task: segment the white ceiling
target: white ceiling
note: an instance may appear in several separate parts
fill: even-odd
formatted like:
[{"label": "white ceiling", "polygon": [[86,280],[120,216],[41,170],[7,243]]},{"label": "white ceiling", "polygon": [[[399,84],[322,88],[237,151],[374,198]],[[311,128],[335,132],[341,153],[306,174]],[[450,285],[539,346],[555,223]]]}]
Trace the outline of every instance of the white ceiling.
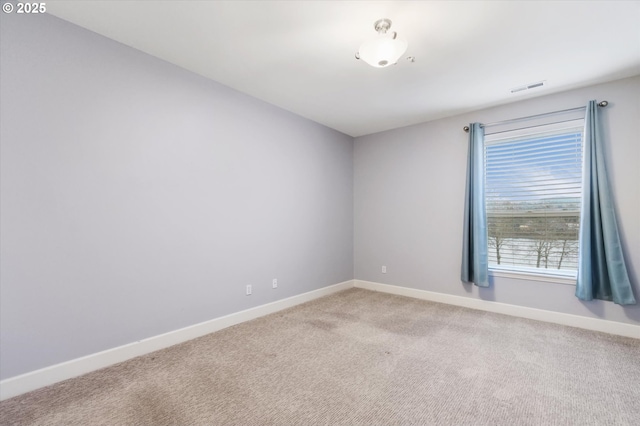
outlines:
[{"label": "white ceiling", "polygon": [[[359,136],[453,115],[475,109],[640,74],[640,1],[282,1],[47,1],[49,13],[352,136]],[[372,23],[382,17],[392,19],[392,28],[410,44],[406,54],[416,57],[414,64],[402,59],[397,65],[377,70],[353,57],[361,43],[376,35]],[[545,87],[515,94],[509,89],[546,79]]]}]

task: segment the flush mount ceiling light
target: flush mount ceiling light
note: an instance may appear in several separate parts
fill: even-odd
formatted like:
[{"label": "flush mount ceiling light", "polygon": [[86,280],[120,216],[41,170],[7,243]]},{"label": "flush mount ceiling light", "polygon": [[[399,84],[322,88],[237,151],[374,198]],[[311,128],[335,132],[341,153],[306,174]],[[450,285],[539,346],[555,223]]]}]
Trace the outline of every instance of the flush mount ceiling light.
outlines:
[{"label": "flush mount ceiling light", "polygon": [[386,32],[390,29],[392,22],[388,19],[379,19],[374,24],[374,29],[378,32],[378,36],[365,42],[361,45],[359,50],[356,54],[356,59],[361,59],[373,67],[381,68],[397,63],[398,59],[403,55],[406,50],[408,45],[406,41],[398,37],[396,32]]}]

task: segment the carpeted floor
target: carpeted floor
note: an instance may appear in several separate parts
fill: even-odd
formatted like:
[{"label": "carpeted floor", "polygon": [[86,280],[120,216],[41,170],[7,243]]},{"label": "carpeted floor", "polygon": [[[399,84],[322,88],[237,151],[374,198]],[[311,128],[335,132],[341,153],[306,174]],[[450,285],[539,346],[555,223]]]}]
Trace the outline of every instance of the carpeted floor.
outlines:
[{"label": "carpeted floor", "polygon": [[615,336],[358,289],[352,289],[237,326],[0,403],[1,425],[335,425],[640,425],[640,340]]}]

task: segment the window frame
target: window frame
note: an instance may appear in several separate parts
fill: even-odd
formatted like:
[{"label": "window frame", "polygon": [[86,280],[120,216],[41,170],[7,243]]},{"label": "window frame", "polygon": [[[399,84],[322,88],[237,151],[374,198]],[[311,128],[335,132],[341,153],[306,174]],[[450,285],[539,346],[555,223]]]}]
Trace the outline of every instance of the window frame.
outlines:
[{"label": "window frame", "polygon": [[[487,142],[492,145],[499,144],[501,140],[512,140],[515,138],[525,138],[529,136],[558,133],[568,130],[580,130],[582,137],[581,136],[583,154],[582,157],[582,164],[584,160],[584,116],[579,118],[569,119],[558,122],[544,123],[511,129],[503,130],[485,134],[483,156],[486,165],[486,150]],[[561,270],[509,265],[507,266],[493,264],[489,263],[489,276],[494,277],[516,279],[531,281],[539,281],[576,286],[577,270]],[[581,190],[580,195],[580,202],[582,202],[583,194]],[[581,209],[578,214],[579,221],[582,215]],[[485,193],[484,201],[486,206],[487,197]],[[488,226],[488,215],[487,213],[486,225]]]}]

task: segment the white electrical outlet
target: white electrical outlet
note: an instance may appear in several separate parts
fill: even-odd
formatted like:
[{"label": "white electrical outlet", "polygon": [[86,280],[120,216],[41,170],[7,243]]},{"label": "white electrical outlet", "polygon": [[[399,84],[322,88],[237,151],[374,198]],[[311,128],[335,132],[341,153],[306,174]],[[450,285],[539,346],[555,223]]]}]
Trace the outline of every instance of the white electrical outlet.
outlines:
[{"label": "white electrical outlet", "polygon": [[386,274],[387,273],[387,269],[386,266],[382,266],[381,270],[383,274]]},{"label": "white electrical outlet", "polygon": [[272,288],[275,289],[278,287],[278,281],[277,279],[273,279],[272,282]]},{"label": "white electrical outlet", "polygon": [[251,295],[252,293],[252,287],[251,285],[247,285],[246,288],[246,295]]}]

